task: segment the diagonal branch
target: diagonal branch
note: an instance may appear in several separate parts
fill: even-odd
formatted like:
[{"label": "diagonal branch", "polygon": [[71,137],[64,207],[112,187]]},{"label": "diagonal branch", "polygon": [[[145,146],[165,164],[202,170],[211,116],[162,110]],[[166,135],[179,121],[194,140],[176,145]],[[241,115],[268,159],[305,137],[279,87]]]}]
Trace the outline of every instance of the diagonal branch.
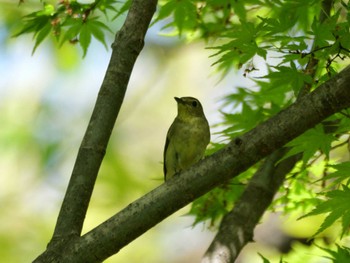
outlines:
[{"label": "diagonal branch", "polygon": [[[173,213],[223,182],[236,176],[263,158],[269,155],[289,141],[316,125],[329,116],[346,108],[350,107],[350,66],[322,85],[313,92],[305,96],[267,121],[262,123],[252,130],[242,136],[231,141],[226,147],[196,164],[187,170],[183,171],[180,176],[175,176],[165,183],[129,205],[120,212],[72,243],[66,248],[61,260],[65,262],[74,255],[79,255],[79,262],[99,262],[116,253],[122,248]],[[277,178],[271,181],[275,188],[278,184]],[[279,169],[290,169],[281,165]],[[91,259],[92,255],[96,260]]]}]

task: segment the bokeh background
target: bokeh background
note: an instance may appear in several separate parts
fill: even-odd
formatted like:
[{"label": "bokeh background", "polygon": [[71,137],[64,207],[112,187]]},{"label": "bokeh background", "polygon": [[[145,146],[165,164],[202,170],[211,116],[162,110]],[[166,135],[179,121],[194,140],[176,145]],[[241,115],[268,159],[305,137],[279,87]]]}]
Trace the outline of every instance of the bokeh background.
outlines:
[{"label": "bokeh background", "polygon": [[[93,41],[84,60],[79,46],[65,45],[59,49],[53,42],[45,41],[32,56],[33,40],[29,35],[11,39],[12,32],[0,17],[0,212],[0,256],[3,262],[29,262],[43,251],[51,236],[78,149],[90,117],[110,57],[111,49],[106,50],[101,44]],[[136,199],[162,183],[162,155],[167,130],[176,115],[176,103],[173,96],[193,96],[201,99],[210,123],[214,125],[219,119],[218,105],[223,95],[236,84],[233,80],[223,79],[213,74],[215,70],[211,65],[210,54],[201,43],[187,45],[178,39],[158,35],[159,26],[155,25],[148,34],[145,47],[137,62],[130,81],[124,104],[119,115],[94,191],[84,227],[84,233],[102,222]],[[135,241],[106,262],[197,262],[214,235],[203,226],[192,227],[193,218],[187,215],[188,207],[178,212]],[[110,44],[114,36],[110,35],[108,39]],[[119,20],[114,27],[120,26]]]},{"label": "bokeh background", "polygon": [[[1,262],[30,262],[44,250],[51,236],[79,146],[89,120],[112,50],[107,50],[100,44],[93,40],[84,60],[78,46],[66,44],[59,49],[54,42],[45,41],[32,56],[33,41],[31,35],[11,38],[23,10],[17,9],[17,23],[8,24],[8,16],[14,10],[13,3],[6,1],[0,3],[5,7],[0,18],[0,248]],[[162,155],[167,130],[176,115],[176,103],[173,96],[195,96],[202,102],[211,127],[213,141],[220,142],[220,112],[225,94],[232,93],[237,86],[252,87],[254,82],[243,76],[244,71],[238,70],[223,77],[211,65],[214,61],[203,43],[188,43],[180,39],[159,34],[162,25],[156,24],[148,31],[145,48],[138,59],[131,78],[125,100],[114,129],[108,149],[98,177],[84,226],[85,233],[163,182],[162,167]],[[190,207],[185,207],[137,239],[105,262],[178,263],[198,262],[210,243],[215,233],[202,224],[192,227],[193,217],[186,215]],[[276,216],[267,215],[267,224],[257,227],[262,245],[252,244],[245,248],[246,252],[239,262],[261,262],[256,251],[280,258],[272,242],[279,243],[278,234],[282,228],[287,229]],[[116,29],[121,26],[122,17],[112,26]],[[305,256],[310,258],[319,251],[308,251]],[[266,241],[266,236],[270,236],[275,233],[273,240]],[[114,38],[111,33],[107,39],[110,44]],[[263,65],[261,65],[258,75],[263,75]],[[312,222],[311,233],[317,226]],[[307,262],[299,257],[296,262]],[[328,262],[321,260],[314,262]]]}]

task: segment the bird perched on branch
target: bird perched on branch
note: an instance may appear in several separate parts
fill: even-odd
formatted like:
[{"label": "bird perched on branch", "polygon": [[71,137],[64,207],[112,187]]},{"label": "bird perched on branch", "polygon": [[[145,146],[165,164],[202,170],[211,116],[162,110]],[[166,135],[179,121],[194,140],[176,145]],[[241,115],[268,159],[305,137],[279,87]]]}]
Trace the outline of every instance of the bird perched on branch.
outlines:
[{"label": "bird perched on branch", "polygon": [[176,117],[168,131],[164,151],[164,165],[163,163],[164,179],[166,180],[197,162],[202,158],[210,139],[210,132],[208,122],[204,114],[201,103],[196,98],[190,97],[180,97],[182,98],[175,97],[177,104],[178,112]]}]

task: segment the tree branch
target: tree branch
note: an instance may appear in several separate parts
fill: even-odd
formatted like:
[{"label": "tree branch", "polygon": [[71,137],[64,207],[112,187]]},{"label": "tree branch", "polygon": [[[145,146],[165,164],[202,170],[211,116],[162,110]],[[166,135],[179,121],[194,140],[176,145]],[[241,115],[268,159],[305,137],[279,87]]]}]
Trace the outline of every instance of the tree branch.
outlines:
[{"label": "tree branch", "polygon": [[[242,136],[233,140],[224,148],[212,155],[199,162],[187,170],[183,171],[180,176],[175,176],[149,193],[137,200],[109,219],[80,238],[75,240],[67,247],[61,258],[63,262],[68,262],[71,257],[79,255],[79,260],[74,262],[99,262],[118,251],[135,239],[173,213],[220,184],[236,176],[292,139],[298,136],[331,115],[344,109],[350,107],[350,67],[348,67],[333,78],[322,85],[313,92],[305,96],[281,112]],[[273,186],[278,184],[277,177],[270,182]],[[281,164],[279,170],[288,169]],[[261,188],[260,184],[254,186],[256,190]],[[266,179],[266,173],[260,177]]]},{"label": "tree branch", "polygon": [[244,192],[235,205],[234,209],[225,215],[221,222],[219,230],[204,256],[201,263],[233,263],[236,259],[243,247],[249,242],[253,240],[253,232],[261,217],[271,203],[276,192],[284,180],[287,174],[291,171],[295,164],[300,158],[300,154],[287,158],[275,166],[276,162],[285,154],[286,149],[282,148],[269,155],[251,179]]},{"label": "tree branch", "polygon": [[92,193],[97,175],[115,122],[122,104],[130,76],[135,62],[144,45],[144,38],[157,5],[157,0],[133,0],[125,21],[121,29],[116,35],[114,43],[112,45],[112,55],[89,123],[78,153],[77,157],[69,183],[61,208],[56,225],[53,236],[48,246],[47,251],[52,251],[61,255],[59,247],[64,247],[70,240],[79,238],[83,225],[88,206]]}]

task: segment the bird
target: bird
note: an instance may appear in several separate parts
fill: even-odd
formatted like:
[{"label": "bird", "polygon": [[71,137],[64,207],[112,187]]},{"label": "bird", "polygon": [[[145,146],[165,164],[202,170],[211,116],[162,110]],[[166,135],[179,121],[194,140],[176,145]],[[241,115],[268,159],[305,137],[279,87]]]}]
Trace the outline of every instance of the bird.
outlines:
[{"label": "bird", "polygon": [[206,148],[210,141],[210,130],[209,125],[204,113],[203,108],[199,100],[193,97],[174,97],[177,103],[177,115],[170,127],[167,133],[163,156],[163,164],[164,180],[167,180],[176,174],[188,168],[192,165],[200,160],[204,155]]}]

